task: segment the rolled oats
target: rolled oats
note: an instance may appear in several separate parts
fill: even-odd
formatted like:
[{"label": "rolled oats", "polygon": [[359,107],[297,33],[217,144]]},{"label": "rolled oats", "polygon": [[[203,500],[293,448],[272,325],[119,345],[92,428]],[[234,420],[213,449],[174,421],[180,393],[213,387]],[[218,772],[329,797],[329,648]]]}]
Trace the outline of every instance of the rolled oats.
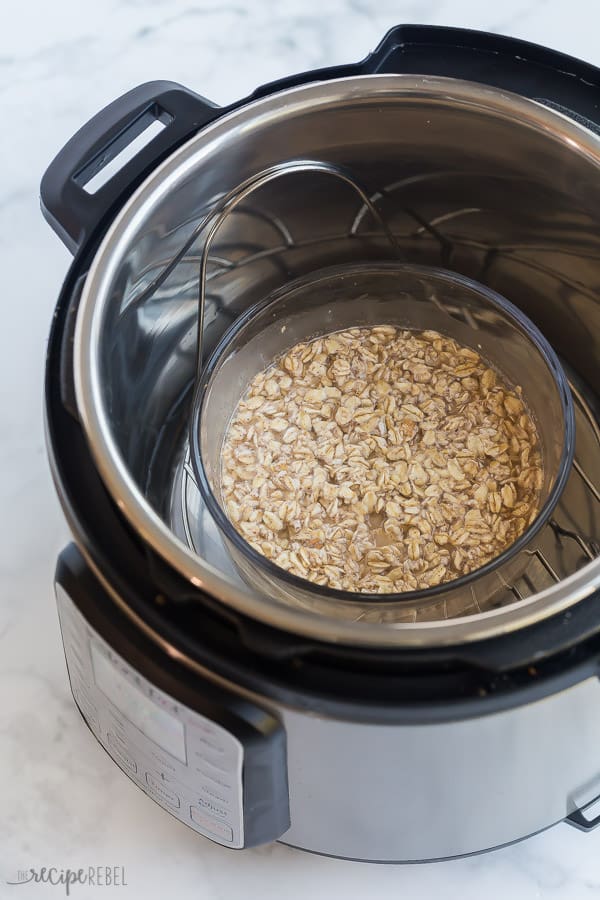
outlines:
[{"label": "rolled oats", "polygon": [[257,551],[290,572],[315,583],[354,592],[390,593],[433,587],[477,569],[513,543],[536,516],[543,479],[538,434],[518,389],[510,387],[476,352],[434,331],[415,332],[384,325],[341,331],[295,345],[265,371],[256,375],[235,412],[224,440],[221,487],[224,506],[234,526]]}]

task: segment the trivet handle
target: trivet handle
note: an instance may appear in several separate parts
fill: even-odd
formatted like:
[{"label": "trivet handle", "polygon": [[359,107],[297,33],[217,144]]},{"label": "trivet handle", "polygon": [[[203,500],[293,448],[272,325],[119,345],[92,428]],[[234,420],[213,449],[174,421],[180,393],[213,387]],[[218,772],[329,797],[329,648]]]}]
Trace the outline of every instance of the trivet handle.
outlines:
[{"label": "trivet handle", "polygon": [[241,201],[246,199],[259,188],[274,180],[290,175],[307,173],[329,175],[350,186],[359,196],[365,209],[369,211],[388,239],[393,250],[398,256],[402,255],[395,237],[365,187],[360,185],[352,173],[340,165],[320,160],[291,159],[274,165],[252,175],[221,198],[218,204],[195,229],[186,246],[190,245],[204,228],[209,228],[202,249],[199,278],[199,309],[197,335],[196,377],[199,378],[204,364],[203,353],[203,335],[206,298],[206,283],[209,254],[214,238],[222,223]]},{"label": "trivet handle", "polygon": [[[104,222],[153,168],[180,144],[222,113],[221,109],[179,84],[168,81],[155,81],[140,85],[111,103],[85,124],[68,142],[57,155],[44,174],[41,184],[41,209],[47,221],[72,253],[77,251],[96,228]],[[149,129],[156,133],[106,181],[93,190],[95,177],[110,163],[145,133],[150,137]]]}]

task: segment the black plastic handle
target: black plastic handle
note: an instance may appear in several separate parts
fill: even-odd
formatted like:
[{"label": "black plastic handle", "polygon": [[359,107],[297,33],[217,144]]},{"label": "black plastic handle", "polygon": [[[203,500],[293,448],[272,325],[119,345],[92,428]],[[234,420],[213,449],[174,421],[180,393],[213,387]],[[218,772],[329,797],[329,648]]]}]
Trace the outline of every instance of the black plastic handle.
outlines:
[{"label": "black plastic handle", "polygon": [[[90,120],[71,138],[48,167],[41,182],[41,208],[46,219],[70,251],[75,253],[95,229],[103,222],[118,203],[138,185],[153,167],[199,129],[222,114],[222,109],[175,82],[155,81],[140,85],[111,103]],[[165,126],[93,194],[84,186],[149,126],[155,120]]]},{"label": "black plastic handle", "polygon": [[600,825],[600,812],[591,818],[585,815],[585,810],[598,807],[600,798],[595,799],[580,809],[576,810],[566,817],[566,822],[579,830],[586,832],[590,832]]},{"label": "black plastic handle", "polygon": [[[86,124],[62,149],[44,175],[41,187],[41,205],[45,217],[70,250],[75,252],[103,220],[141,181],[156,164],[202,127],[226,112],[175,82],[156,81],[141,85],[110,104]],[[359,63],[304,72],[262,86],[240,104],[304,83],[361,74],[392,73],[450,76],[491,85],[535,99],[568,115],[596,132],[600,130],[600,72],[596,67],[555,51],[517,39],[468,29],[415,25],[400,25],[390,30],[374,51]],[[147,127],[153,118],[167,126],[94,194],[85,191],[85,184]]]}]

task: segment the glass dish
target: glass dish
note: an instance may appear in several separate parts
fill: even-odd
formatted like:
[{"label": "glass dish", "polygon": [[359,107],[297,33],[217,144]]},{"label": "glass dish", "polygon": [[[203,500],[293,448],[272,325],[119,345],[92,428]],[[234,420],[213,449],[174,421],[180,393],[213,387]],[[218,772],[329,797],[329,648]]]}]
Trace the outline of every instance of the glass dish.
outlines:
[{"label": "glass dish", "polygon": [[[200,491],[239,571],[247,582],[262,593],[303,606],[352,618],[368,618],[375,607],[378,621],[388,613],[394,622],[400,607],[436,604],[443,600],[451,608],[466,605],[474,584],[489,597],[519,577],[527,566],[527,548],[551,515],[569,474],[574,454],[574,412],[569,386],[556,354],[536,326],[514,305],[482,284],[447,270],[388,262],[372,262],[320,270],[294,281],[245,311],[225,333],[204,368],[197,384],[190,427],[191,458]],[[429,589],[391,594],[350,592],[314,584],[279,567],[250,546],[229,520],[221,499],[221,450],[229,421],[253,377],[298,342],[351,327],[391,324],[400,328],[419,331],[433,329],[476,351],[512,386],[520,385],[526,406],[537,427],[542,458],[543,478],[537,517],[514,543],[486,564],[468,574]]]}]

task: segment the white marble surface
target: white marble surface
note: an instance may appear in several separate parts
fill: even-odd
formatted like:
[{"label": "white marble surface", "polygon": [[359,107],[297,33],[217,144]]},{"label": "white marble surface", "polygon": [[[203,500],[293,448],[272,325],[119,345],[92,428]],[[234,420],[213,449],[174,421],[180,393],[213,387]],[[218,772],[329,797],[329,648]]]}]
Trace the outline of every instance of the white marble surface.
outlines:
[{"label": "white marble surface", "polygon": [[[587,837],[563,825],[517,846],[475,858],[440,864],[407,867],[363,865],[315,857],[277,845],[237,854],[209,844],[164,813],[129,782],[95,744],[75,710],[69,693],[51,586],[55,554],[68,537],[53,491],[43,446],[42,375],[45,342],[54,303],[69,262],[68,254],[44,223],[38,209],[38,184],[45,165],[82,122],[108,101],[137,83],[160,77],[181,81],[221,104],[245,94],[254,86],[298,70],[361,59],[393,24],[405,21],[481,27],[538,41],[600,64],[600,7],[595,0],[506,0],[495,4],[468,0],[189,0],[34,0],[4,3],[0,36],[0,255],[2,279],[0,353],[0,897],[19,900],[63,895],[59,887],[6,885],[20,867],[123,865],[129,887],[112,890],[133,898],[191,897],[215,900],[322,897],[443,898],[559,898],[575,900],[600,896],[600,831]],[[74,888],[72,897],[102,897],[99,889]]]}]

